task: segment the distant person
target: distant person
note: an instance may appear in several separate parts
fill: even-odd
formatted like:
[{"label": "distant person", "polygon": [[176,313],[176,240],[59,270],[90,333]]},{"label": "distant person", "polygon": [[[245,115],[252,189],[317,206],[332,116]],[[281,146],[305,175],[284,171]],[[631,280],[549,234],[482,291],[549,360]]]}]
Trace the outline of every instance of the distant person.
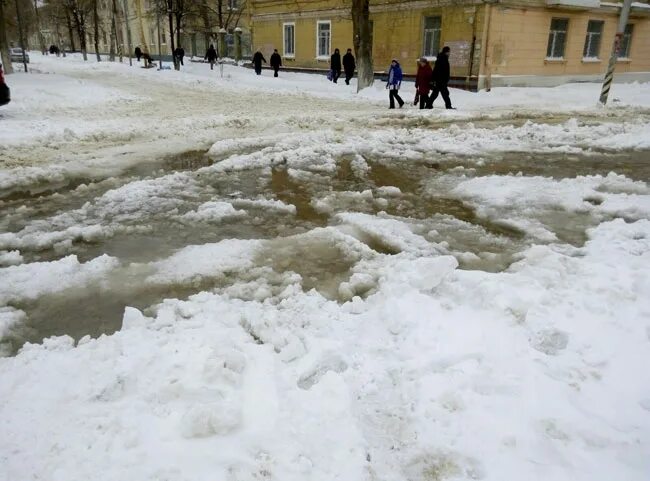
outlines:
[{"label": "distant person", "polygon": [[266,60],[260,50],[258,49],[254,55],[253,54],[253,59],[252,59],[255,71],[257,75],[261,75],[262,69],[262,62],[267,64]]},{"label": "distant person", "polygon": [[142,51],[140,47],[138,46],[136,46],[134,53],[135,53],[135,57],[139,63],[142,57]]},{"label": "distant person", "polygon": [[149,68],[153,67],[153,62],[151,57],[148,52],[144,52],[140,54],[142,55],[141,56],[144,60],[144,68]]},{"label": "distant person", "polygon": [[183,60],[185,53],[184,49],[180,46],[175,49],[173,53],[175,58],[179,65],[184,65]]},{"label": "distant person", "polygon": [[278,72],[282,64],[282,60],[280,55],[279,54],[277,49],[274,49],[274,51],[270,58],[270,66],[273,68],[274,72],[274,77],[278,77]]},{"label": "distant person", "polygon": [[350,48],[348,48],[346,53],[343,57],[342,61],[345,74],[345,82],[348,86],[350,81],[353,78],[355,69],[356,69],[356,64],[355,59]]},{"label": "distant person", "polygon": [[210,65],[212,71],[214,66],[218,58],[218,56],[213,44],[211,44],[207,50],[204,59],[208,61]]},{"label": "distant person", "polygon": [[419,60],[415,83],[416,93],[416,98],[418,98],[420,109],[425,109],[428,105],[429,96],[432,80],[432,69],[428,61],[424,56]]},{"label": "distant person", "polygon": [[453,109],[450,99],[448,87],[447,86],[450,79],[450,66],[449,62],[450,48],[445,46],[437,57],[432,76],[433,84],[431,95],[428,102],[428,108],[433,108],[433,103],[440,92],[444,101],[446,109]]},{"label": "distant person", "polygon": [[332,73],[332,82],[336,83],[341,74],[341,58],[339,49],[337,48],[331,56],[330,64],[330,68]]},{"label": "distant person", "polygon": [[395,101],[396,99],[401,109],[405,103],[404,102],[398,93],[401,86],[401,83],[403,76],[402,70],[399,63],[396,59],[393,59],[389,68],[387,84],[386,88],[389,90],[389,95],[390,109],[395,109]]}]

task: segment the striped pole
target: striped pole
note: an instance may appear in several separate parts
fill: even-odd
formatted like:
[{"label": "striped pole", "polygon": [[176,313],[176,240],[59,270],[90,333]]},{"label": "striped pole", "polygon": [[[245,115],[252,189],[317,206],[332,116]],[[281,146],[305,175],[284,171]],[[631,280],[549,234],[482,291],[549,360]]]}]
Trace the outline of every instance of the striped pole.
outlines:
[{"label": "striped pole", "polygon": [[614,41],[612,51],[608,65],[607,71],[605,75],[599,101],[604,105],[606,104],[613,79],[617,59],[622,39],[628,19],[631,6],[633,0],[624,0],[620,14],[617,32]]}]

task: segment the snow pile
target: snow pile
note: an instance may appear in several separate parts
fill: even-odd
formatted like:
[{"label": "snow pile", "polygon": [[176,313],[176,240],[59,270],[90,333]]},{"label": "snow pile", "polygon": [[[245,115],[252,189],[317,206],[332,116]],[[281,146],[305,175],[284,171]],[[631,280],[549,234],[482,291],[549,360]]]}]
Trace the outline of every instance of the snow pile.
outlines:
[{"label": "snow pile", "polygon": [[185,213],[179,217],[179,220],[191,222],[215,222],[217,223],[225,219],[230,219],[244,216],[246,215],[246,211],[235,209],[231,203],[218,201],[211,201],[199,205],[196,210],[192,210]]},{"label": "snow pile", "polygon": [[[122,330],[114,335],[82,340],[76,348],[68,337],[53,338],[41,345],[27,345],[17,357],[0,361],[0,413],[5,421],[0,452],[9,453],[3,467],[9,479],[23,478],[25,473],[50,479],[251,479],[298,480],[364,479],[370,475],[383,479],[502,479],[644,480],[650,466],[646,455],[650,446],[650,376],[636,367],[650,364],[648,310],[650,284],[644,281],[650,254],[650,221],[627,224],[621,220],[605,223],[590,232],[591,239],[583,249],[534,246],[510,271],[499,274],[455,270],[454,258],[389,257],[364,274],[380,279],[375,294],[340,305],[297,287],[263,301],[246,301],[223,294],[200,293],[187,301],[164,301],[153,318],[127,308]],[[183,268],[187,260],[212,258],[188,251],[168,265],[170,274]],[[223,260],[234,254],[232,243],[210,247]]]},{"label": "snow pile", "polygon": [[[645,219],[650,217],[650,188],[645,182],[632,180],[612,172],[605,176],[580,176],[573,178],[556,179],[537,176],[484,176],[461,181],[449,194],[469,201],[479,215],[490,219],[505,220],[541,240],[551,241],[556,240],[555,234],[536,221],[542,213],[556,210],[586,214],[592,218],[601,220],[622,217],[629,220]],[[437,185],[430,189],[431,195],[437,195]]]},{"label": "snow pile", "polygon": [[118,267],[120,263],[118,259],[104,255],[84,263],[80,263],[76,256],[72,255],[53,262],[38,262],[7,267],[0,269],[0,277],[2,281],[0,285],[0,305],[19,300],[30,299],[35,299],[45,294],[57,292],[68,288],[85,285],[93,281],[101,280],[108,272]]}]

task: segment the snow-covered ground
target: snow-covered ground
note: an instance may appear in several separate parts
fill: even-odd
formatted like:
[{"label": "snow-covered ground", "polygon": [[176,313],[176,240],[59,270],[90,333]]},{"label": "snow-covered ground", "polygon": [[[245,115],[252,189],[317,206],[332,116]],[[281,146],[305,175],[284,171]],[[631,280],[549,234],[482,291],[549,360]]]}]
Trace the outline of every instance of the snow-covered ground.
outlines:
[{"label": "snow-covered ground", "polygon": [[180,72],[33,55],[33,73],[7,76],[14,101],[0,110],[0,356],[0,417],[0,479],[224,481],[442,480],[647,481],[650,475],[650,152],[650,84],[615,85],[609,106],[597,107],[598,84],[568,85],[551,89],[501,89],[477,93],[452,90],[457,111],[388,110],[382,84],[360,93],[316,75],[281,73],[280,79],[232,66],[212,71],[205,64],[189,64]]}]

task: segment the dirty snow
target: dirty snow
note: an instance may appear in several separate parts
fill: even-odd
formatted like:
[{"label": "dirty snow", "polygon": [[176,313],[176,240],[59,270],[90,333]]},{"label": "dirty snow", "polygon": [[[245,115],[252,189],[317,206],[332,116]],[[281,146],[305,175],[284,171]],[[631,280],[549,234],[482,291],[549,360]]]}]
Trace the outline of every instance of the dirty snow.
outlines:
[{"label": "dirty snow", "polygon": [[[479,94],[452,90],[456,111],[386,111],[386,93],[380,82],[360,94],[317,76],[282,72],[279,79],[226,65],[223,78],[203,64],[190,64],[181,73],[33,55],[33,73],[7,76],[14,100],[0,111],[0,358],[0,480],[278,480],[451,480],[647,481],[650,467],[650,309],[650,190],[646,174],[650,134],[650,85],[613,85],[611,105],[596,107],[599,85],[569,85],[551,89],[497,89]],[[138,299],[158,294],[151,306],[122,305],[121,330],[97,337],[61,335],[13,346],[30,330],[34,308],[93,284],[108,298],[117,284]],[[543,155],[578,155],[575,175],[490,172],[489,161],[513,152],[530,156],[531,165],[545,161]],[[592,159],[614,154],[628,157],[604,172],[590,173]],[[52,320],[88,306],[63,302],[49,313]]]}]

